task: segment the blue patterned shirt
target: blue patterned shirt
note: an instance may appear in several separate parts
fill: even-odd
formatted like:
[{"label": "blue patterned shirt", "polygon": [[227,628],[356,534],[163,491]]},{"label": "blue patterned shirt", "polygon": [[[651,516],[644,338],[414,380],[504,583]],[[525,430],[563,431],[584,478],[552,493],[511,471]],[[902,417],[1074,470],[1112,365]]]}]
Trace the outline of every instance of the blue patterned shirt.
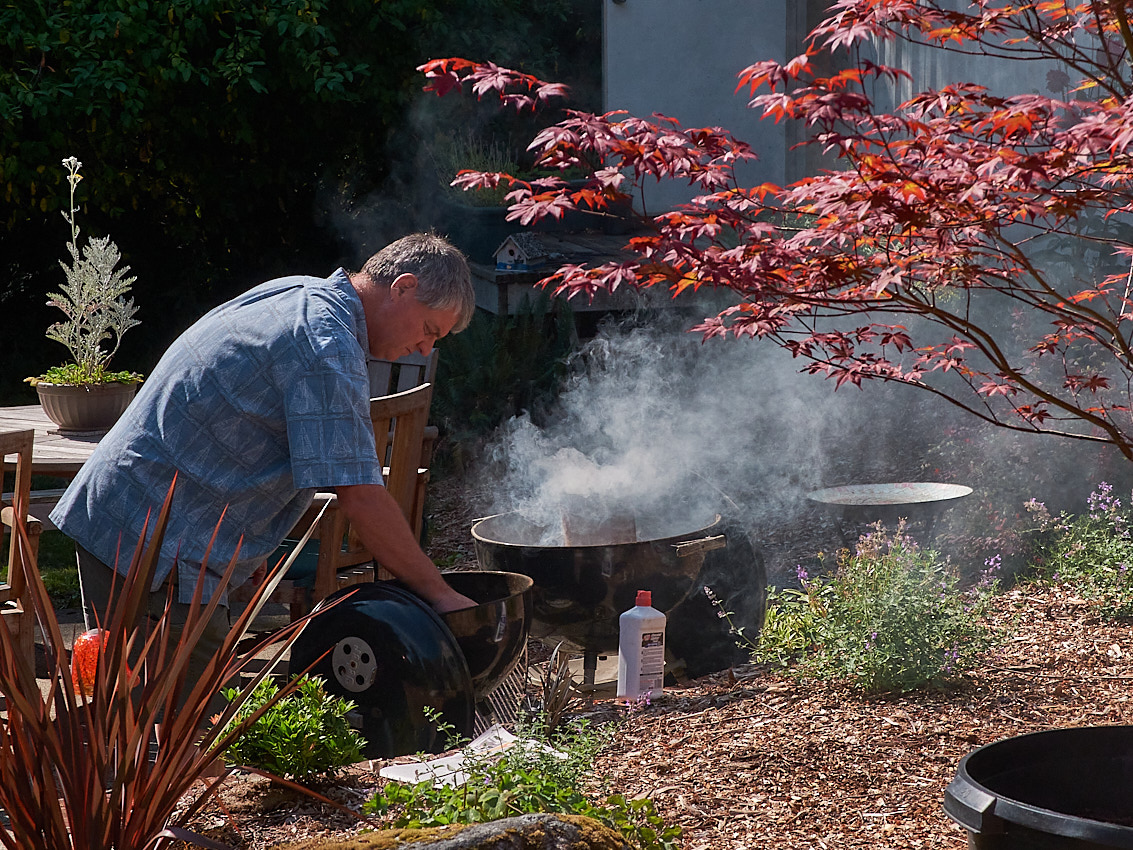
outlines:
[{"label": "blue patterned shirt", "polygon": [[218,531],[204,575],[203,598],[209,600],[239,543],[239,560],[232,585],[240,585],[278,546],[312,501],[315,490],[347,485],[383,483],[369,413],[369,387],[366,366],[367,338],[363,308],[345,272],[340,269],[327,279],[296,276],[269,281],[210,311],[176,340],[141,387],[130,408],[103,439],[52,512],[51,522],[99,559],[125,573],[149,512],[157,516],[176,471],[178,482],[153,588],[159,587],[177,563],[180,602],[190,602],[213,530]]}]

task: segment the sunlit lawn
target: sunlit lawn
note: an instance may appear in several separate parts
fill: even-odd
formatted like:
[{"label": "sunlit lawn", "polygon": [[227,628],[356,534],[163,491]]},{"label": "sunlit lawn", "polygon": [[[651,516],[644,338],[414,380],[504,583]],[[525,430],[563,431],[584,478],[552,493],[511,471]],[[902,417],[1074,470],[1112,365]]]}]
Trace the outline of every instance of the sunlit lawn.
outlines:
[{"label": "sunlit lawn", "polygon": [[[38,567],[48,592],[57,608],[74,608],[80,606],[80,592],[75,557],[75,544],[60,531],[46,531],[41,534],[38,558]],[[6,581],[7,573],[6,557],[5,562],[0,564],[0,573]]]},{"label": "sunlit lawn", "polygon": [[60,531],[48,531],[41,534],[38,561],[39,570],[49,594],[57,607],[73,608],[80,606],[80,594],[78,577],[75,559],[75,544]]}]

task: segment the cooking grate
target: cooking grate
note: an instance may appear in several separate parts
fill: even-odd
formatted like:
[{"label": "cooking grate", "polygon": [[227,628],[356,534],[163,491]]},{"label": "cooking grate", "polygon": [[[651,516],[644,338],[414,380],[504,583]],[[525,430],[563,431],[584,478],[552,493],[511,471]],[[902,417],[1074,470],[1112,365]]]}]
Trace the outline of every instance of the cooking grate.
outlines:
[{"label": "cooking grate", "polygon": [[473,737],[478,736],[497,723],[513,728],[520,715],[521,708],[526,692],[528,677],[528,650],[525,646],[518,662],[513,670],[489,693],[477,700],[475,711]]}]

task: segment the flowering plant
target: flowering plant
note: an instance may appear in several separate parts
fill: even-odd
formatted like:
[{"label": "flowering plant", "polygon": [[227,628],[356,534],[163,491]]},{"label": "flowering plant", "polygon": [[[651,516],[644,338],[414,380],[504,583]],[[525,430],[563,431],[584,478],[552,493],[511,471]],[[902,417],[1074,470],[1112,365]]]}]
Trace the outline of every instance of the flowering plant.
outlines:
[{"label": "flowering plant", "polygon": [[59,292],[48,293],[48,304],[59,308],[67,318],[51,325],[46,332],[47,337],[64,345],[72,355],[72,362],[51,368],[43,375],[27,378],[28,383],[74,384],[137,383],[142,377],[130,371],[108,372],[107,368],[126,331],[140,323],[133,318],[137,309],[128,294],[136,277],[128,275],[130,266],[117,267],[122,255],[117,246],[109,237],[90,237],[81,253],[78,244],[80,230],[76,222],[75,190],[82,177],[81,172],[82,163],[73,156],[61,162],[67,170],[70,189],[70,210],[62,214],[71,227],[71,238],[66,247],[71,259],[70,264],[60,261],[67,279]]},{"label": "flowering plant", "polygon": [[1068,587],[1085,597],[1096,601],[1103,615],[1117,618],[1133,616],[1133,516],[1128,505],[1114,494],[1112,486],[1103,480],[1088,498],[1086,514],[1070,515],[1063,513],[1052,515],[1044,504],[1033,499],[1025,505],[1038,524],[1031,561],[1040,579]]},{"label": "flowering plant", "polygon": [[785,588],[769,593],[768,613],[758,641],[751,644],[757,658],[792,667],[799,675],[842,680],[868,692],[904,691],[957,678],[974,667],[980,654],[991,645],[992,633],[983,617],[997,585],[998,557],[989,558],[977,583],[965,589],[933,550],[922,550],[906,535],[902,524],[891,534],[878,525],[860,539],[854,552],[843,551],[833,576],[811,577],[799,567],[800,588]]}]

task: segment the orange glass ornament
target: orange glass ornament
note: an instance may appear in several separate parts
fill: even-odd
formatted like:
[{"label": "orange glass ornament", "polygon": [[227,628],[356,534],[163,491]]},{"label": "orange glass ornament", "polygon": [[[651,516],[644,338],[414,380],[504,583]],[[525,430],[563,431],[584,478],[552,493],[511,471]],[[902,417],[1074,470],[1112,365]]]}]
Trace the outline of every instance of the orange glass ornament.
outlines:
[{"label": "orange glass ornament", "polygon": [[78,636],[73,643],[71,665],[72,677],[78,690],[85,695],[93,694],[97,664],[107,637],[105,630],[97,629],[91,629]]}]

